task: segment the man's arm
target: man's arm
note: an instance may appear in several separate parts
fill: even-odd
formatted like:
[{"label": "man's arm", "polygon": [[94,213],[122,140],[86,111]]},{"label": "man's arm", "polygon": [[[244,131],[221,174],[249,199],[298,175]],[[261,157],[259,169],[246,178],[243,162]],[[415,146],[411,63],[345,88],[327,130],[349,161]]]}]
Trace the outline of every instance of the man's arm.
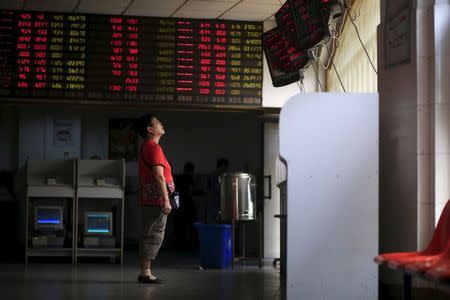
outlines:
[{"label": "man's arm", "polygon": [[164,174],[164,167],[159,165],[152,167],[152,171],[153,177],[156,180],[159,191],[162,196],[164,200],[164,205],[161,211],[165,214],[169,214],[171,210],[172,207],[171,207],[166,184]]}]

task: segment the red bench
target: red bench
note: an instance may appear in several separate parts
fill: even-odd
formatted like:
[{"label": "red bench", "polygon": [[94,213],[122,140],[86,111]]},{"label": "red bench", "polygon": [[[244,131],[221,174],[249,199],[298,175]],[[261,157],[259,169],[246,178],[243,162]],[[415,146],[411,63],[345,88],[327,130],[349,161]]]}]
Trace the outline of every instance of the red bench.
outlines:
[{"label": "red bench", "polygon": [[401,270],[404,272],[403,279],[403,298],[406,300],[411,300],[411,277],[414,276],[446,284],[450,284],[450,199],[444,208],[434,232],[432,239],[429,244],[424,250],[416,252],[401,252],[385,253],[377,255],[373,260],[379,265],[388,267],[395,270]]}]

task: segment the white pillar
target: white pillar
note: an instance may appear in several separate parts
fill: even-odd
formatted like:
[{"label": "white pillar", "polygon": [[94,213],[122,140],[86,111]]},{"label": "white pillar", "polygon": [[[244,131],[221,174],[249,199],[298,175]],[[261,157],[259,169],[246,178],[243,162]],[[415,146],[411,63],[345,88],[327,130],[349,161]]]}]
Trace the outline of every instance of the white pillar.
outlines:
[{"label": "white pillar", "polygon": [[433,8],[434,2],[425,1],[417,4],[415,17],[417,26],[413,29],[417,35],[416,44],[416,52],[417,70],[416,74],[417,80],[417,171],[417,191],[418,195],[417,212],[417,249],[424,249],[430,241],[434,229],[435,211],[435,191],[434,187],[435,177],[435,146],[434,121],[435,117],[434,98],[434,77],[433,36],[434,32],[433,19]]},{"label": "white pillar", "polygon": [[434,101],[433,106],[435,110],[435,206],[436,222],[445,204],[450,197],[450,0],[436,0],[434,7],[434,90]]}]

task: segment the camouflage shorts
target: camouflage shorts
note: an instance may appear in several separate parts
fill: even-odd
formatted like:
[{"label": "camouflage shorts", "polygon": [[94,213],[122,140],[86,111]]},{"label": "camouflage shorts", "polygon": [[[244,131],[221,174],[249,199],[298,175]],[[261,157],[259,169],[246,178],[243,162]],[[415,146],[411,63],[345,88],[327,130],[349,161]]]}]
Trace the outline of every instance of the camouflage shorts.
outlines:
[{"label": "camouflage shorts", "polygon": [[160,248],[164,238],[165,230],[167,219],[167,215],[163,214],[160,207],[156,206],[142,206],[143,226],[143,235],[141,239],[140,246],[140,254],[141,258],[145,258],[153,260],[156,256]]}]

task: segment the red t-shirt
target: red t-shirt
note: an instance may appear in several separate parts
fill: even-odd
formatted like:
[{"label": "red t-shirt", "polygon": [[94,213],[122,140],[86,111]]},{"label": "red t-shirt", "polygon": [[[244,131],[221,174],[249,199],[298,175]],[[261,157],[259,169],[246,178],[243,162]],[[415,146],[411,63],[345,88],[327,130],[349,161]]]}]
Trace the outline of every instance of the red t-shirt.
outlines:
[{"label": "red t-shirt", "polygon": [[159,144],[152,140],[147,140],[142,144],[139,159],[139,197],[141,205],[160,206],[160,207],[164,206],[164,198],[161,194],[151,168],[154,166],[163,166],[164,170],[163,172],[167,186],[172,193],[174,190],[174,186],[173,177],[171,171],[171,167],[166,158]]}]

